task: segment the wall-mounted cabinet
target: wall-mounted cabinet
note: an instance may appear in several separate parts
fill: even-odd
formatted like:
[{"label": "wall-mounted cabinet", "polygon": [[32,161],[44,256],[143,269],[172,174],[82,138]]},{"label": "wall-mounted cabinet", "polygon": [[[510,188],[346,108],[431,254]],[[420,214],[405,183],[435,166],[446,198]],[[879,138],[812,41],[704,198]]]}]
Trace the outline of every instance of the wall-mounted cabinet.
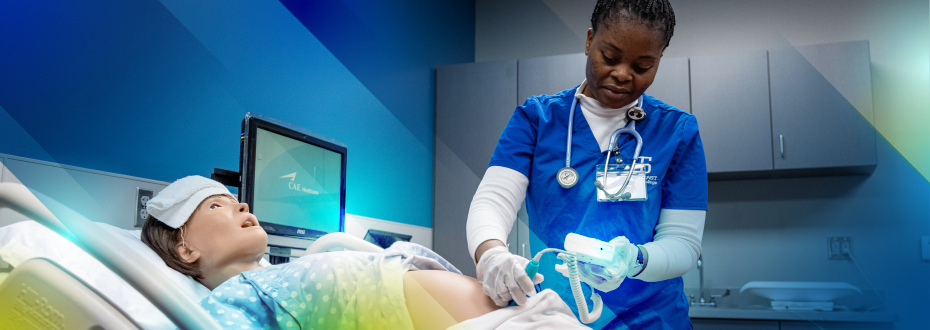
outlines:
[{"label": "wall-mounted cabinet", "polygon": [[772,170],[771,135],[767,55],[765,51],[692,57],[691,64],[692,112],[697,118],[709,173],[731,173]]},{"label": "wall-mounted cabinet", "polygon": [[872,108],[868,41],[850,42],[774,49],[770,51],[691,57],[692,112],[698,118],[707,163],[710,180],[861,174],[870,174],[877,164],[875,134],[871,124]]},{"label": "wall-mounted cabinet", "polygon": [[692,113],[691,87],[689,81],[689,59],[686,57],[678,58],[665,58],[661,59],[659,67],[652,85],[647,89],[646,94],[653,96],[666,103],[687,112]]},{"label": "wall-mounted cabinet", "polygon": [[871,173],[876,164],[876,141],[875,131],[870,123],[872,119],[872,107],[869,50],[868,41],[859,41],[819,45],[774,49],[770,51],[771,110],[774,164],[774,170],[790,170],[794,173],[816,174],[831,168],[840,174]]}]

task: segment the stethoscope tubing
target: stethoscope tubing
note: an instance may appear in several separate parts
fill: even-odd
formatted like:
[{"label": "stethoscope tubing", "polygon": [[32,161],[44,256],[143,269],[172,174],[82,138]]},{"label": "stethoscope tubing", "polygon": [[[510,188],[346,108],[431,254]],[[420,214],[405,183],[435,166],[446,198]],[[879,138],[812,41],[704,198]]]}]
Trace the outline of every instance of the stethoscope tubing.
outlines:
[{"label": "stethoscope tubing", "polygon": [[[642,137],[635,129],[635,120],[631,119],[627,125],[614,131],[611,135],[609,142],[609,147],[602,182],[595,182],[595,186],[606,194],[609,198],[614,199],[620,198],[628,194],[621,194],[626,188],[631,178],[642,147]],[[606,181],[607,171],[612,150],[615,150],[619,156],[619,148],[618,144],[619,135],[624,133],[631,134],[636,140],[636,147],[634,153],[633,162],[621,188],[616,194],[612,194],[606,191]],[[577,106],[578,108],[578,97],[573,97],[570,110],[566,147],[566,159],[565,168],[571,168],[571,156],[573,129],[574,113]],[[636,107],[643,108],[643,96],[639,97]],[[630,197],[626,196],[623,200]]]},{"label": "stethoscope tubing", "polygon": [[[614,146],[620,133],[630,133],[637,139],[637,145],[635,151],[635,158],[638,158],[641,149],[642,143],[641,137],[635,129],[635,121],[630,119],[630,124],[622,128],[615,130],[611,136],[610,142],[609,146]],[[572,147],[573,125],[574,114],[575,110],[578,105],[578,97],[573,97],[570,110],[566,148],[566,158],[565,167],[571,167],[571,153]],[[636,106],[642,108],[643,104],[643,98],[641,95]]]},{"label": "stethoscope tubing", "polygon": [[[596,182],[595,186],[600,189],[611,199],[627,199],[631,196],[623,196],[628,194],[622,193],[627,187],[631,178],[641,151],[642,143],[641,135],[635,130],[635,120],[631,120],[628,125],[613,132],[610,139],[610,146],[614,146],[612,150],[609,149],[607,157],[605,161],[602,182]],[[631,166],[622,186],[616,193],[609,193],[606,189],[606,181],[609,164],[611,157],[611,152],[615,151],[618,157],[620,156],[618,143],[619,136],[624,133],[633,135],[637,142]]]},{"label": "stethoscope tubing", "polygon": [[578,104],[578,97],[573,97],[570,112],[568,128],[567,144],[566,149],[566,162],[565,167],[571,167],[570,160],[571,162],[571,149],[572,143],[573,127],[574,111]]}]

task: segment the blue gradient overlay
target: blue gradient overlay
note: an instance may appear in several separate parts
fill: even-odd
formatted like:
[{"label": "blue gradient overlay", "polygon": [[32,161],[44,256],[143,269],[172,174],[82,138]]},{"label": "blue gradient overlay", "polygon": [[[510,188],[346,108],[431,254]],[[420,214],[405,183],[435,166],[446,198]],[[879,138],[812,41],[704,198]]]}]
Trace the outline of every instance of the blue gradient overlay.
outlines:
[{"label": "blue gradient overlay", "polygon": [[[240,121],[248,111],[269,115],[347,143],[349,151],[346,212],[354,214],[432,228],[432,165],[433,67],[474,60],[474,7],[470,2],[392,2],[389,7],[382,3],[327,1],[320,9],[326,17],[342,17],[354,13],[353,29],[310,31],[280,2],[243,2],[232,5],[220,2],[95,0],[88,2],[51,4],[27,1],[0,2],[0,124],[0,153],[169,182],[190,174],[209,175],[214,167],[238,170]],[[20,179],[32,189],[47,184],[44,180]],[[410,15],[423,19],[396,21]]]}]

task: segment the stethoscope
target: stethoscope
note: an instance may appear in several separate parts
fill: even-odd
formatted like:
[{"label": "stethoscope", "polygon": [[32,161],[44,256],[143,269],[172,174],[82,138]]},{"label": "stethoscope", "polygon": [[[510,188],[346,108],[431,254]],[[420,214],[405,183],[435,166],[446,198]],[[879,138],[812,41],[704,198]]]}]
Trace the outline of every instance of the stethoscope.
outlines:
[{"label": "stethoscope", "polygon": [[[616,130],[611,134],[608,146],[613,146],[613,148],[609,149],[604,168],[604,174],[601,181],[595,181],[595,186],[606,194],[609,199],[628,199],[632,196],[630,192],[622,193],[629,183],[642,147],[642,139],[639,133],[635,129],[635,124],[645,119],[646,113],[643,109],[643,98],[641,95],[636,106],[632,107],[627,111],[627,115],[630,120],[628,124],[624,127]],[[620,155],[618,141],[620,135],[625,133],[633,135],[637,142],[634,153],[633,162],[621,188],[615,193],[609,193],[606,189],[606,181],[608,165],[611,158],[611,153],[615,153],[618,158],[618,162],[623,162],[619,159]],[[574,97],[572,101],[570,113],[567,137],[566,158],[566,162],[565,166],[557,172],[557,182],[565,189],[572,188],[578,181],[579,177],[577,172],[571,166],[571,152],[574,114],[575,110],[578,105],[578,98]]]}]

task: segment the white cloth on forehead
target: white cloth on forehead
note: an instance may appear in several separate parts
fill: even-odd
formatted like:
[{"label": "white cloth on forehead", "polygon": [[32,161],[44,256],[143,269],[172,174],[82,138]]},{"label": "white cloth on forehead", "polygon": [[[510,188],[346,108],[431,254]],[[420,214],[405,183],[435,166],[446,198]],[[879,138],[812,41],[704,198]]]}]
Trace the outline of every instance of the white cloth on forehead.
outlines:
[{"label": "white cloth on forehead", "polygon": [[200,203],[205,199],[211,196],[218,195],[226,195],[234,199],[234,197],[225,186],[213,180],[200,176],[189,176],[178,180],[168,186],[148,202],[146,206],[147,212],[160,221],[173,228],[179,228],[187,221]]}]

